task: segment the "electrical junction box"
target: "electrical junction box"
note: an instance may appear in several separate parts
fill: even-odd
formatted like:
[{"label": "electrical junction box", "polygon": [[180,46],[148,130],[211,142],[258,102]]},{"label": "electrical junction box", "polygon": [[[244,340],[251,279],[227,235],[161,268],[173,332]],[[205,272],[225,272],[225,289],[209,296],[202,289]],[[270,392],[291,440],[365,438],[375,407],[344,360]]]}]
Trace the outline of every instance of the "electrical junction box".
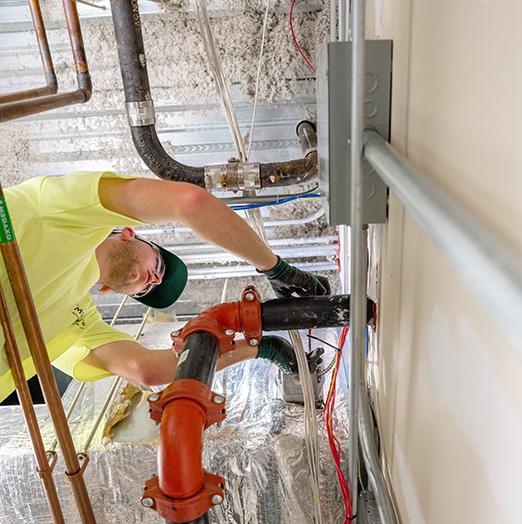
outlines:
[{"label": "electrical junction box", "polygon": [[[350,224],[351,178],[350,174],[351,152],[350,147],[351,125],[351,95],[352,91],[351,72],[351,42],[331,42],[320,46],[317,64],[317,119],[319,166],[319,187],[324,196],[323,202],[330,225]],[[366,40],[364,113],[365,119],[365,128],[371,128],[389,140],[390,120],[392,56],[392,40]],[[364,159],[362,165],[364,198],[363,215],[363,224],[385,223],[387,214],[387,187],[369,163]]]}]

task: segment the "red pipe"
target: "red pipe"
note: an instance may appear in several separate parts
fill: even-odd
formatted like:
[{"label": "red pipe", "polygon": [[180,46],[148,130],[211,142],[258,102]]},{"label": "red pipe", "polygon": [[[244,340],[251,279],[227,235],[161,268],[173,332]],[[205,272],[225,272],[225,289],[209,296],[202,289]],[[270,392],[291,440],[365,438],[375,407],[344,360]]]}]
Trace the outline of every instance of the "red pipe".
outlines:
[{"label": "red pipe", "polygon": [[178,499],[191,497],[200,491],[205,483],[204,473],[201,462],[203,439],[203,433],[206,423],[206,413],[200,404],[192,400],[186,399],[178,399],[167,404],[164,408],[161,424],[158,454],[159,486],[162,492],[170,498]]}]

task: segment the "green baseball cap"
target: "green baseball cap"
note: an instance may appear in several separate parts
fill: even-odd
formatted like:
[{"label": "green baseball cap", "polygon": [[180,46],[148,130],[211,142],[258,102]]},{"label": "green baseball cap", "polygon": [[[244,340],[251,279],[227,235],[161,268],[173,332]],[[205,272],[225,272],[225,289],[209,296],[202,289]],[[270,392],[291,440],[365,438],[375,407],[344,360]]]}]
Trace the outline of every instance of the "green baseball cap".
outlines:
[{"label": "green baseball cap", "polygon": [[161,284],[155,286],[153,290],[141,297],[132,297],[136,300],[148,306],[156,309],[160,309],[168,307],[175,303],[185,288],[188,278],[188,271],[186,266],[182,260],[171,252],[152,242],[147,242],[158,248],[165,265],[165,270]]}]

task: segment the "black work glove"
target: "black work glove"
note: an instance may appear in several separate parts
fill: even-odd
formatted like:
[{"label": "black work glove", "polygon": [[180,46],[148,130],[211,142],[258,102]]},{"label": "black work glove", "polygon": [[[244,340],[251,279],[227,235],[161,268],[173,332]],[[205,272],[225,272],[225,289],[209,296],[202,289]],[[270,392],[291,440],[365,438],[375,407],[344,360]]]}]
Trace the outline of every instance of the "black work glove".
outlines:
[{"label": "black work glove", "polygon": [[[280,368],[283,373],[288,374],[298,374],[298,368],[297,359],[292,345],[284,338],[276,336],[264,336],[261,341],[258,347],[258,353],[256,358],[263,358],[268,360]],[[306,354],[310,373],[314,373],[317,367],[322,361],[321,357],[324,351],[323,348],[318,348]]]},{"label": "black work glove", "polygon": [[278,256],[278,261],[272,269],[262,272],[268,279],[278,298],[289,297],[294,293],[300,296],[318,296],[329,295],[331,292],[329,282],[326,277],[311,274],[301,270],[289,264]]}]

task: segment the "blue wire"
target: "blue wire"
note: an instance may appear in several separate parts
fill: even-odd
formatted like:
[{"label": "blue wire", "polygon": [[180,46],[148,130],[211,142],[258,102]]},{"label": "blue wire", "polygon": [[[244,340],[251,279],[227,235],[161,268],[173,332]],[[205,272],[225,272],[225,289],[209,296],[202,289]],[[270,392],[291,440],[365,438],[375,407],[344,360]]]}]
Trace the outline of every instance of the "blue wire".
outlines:
[{"label": "blue wire", "polygon": [[241,210],[245,210],[263,207],[284,204],[296,200],[303,198],[316,198],[321,197],[321,194],[311,193],[309,194],[301,195],[299,196],[287,197],[272,201],[254,204],[239,204],[230,206],[232,209],[237,211]]}]

